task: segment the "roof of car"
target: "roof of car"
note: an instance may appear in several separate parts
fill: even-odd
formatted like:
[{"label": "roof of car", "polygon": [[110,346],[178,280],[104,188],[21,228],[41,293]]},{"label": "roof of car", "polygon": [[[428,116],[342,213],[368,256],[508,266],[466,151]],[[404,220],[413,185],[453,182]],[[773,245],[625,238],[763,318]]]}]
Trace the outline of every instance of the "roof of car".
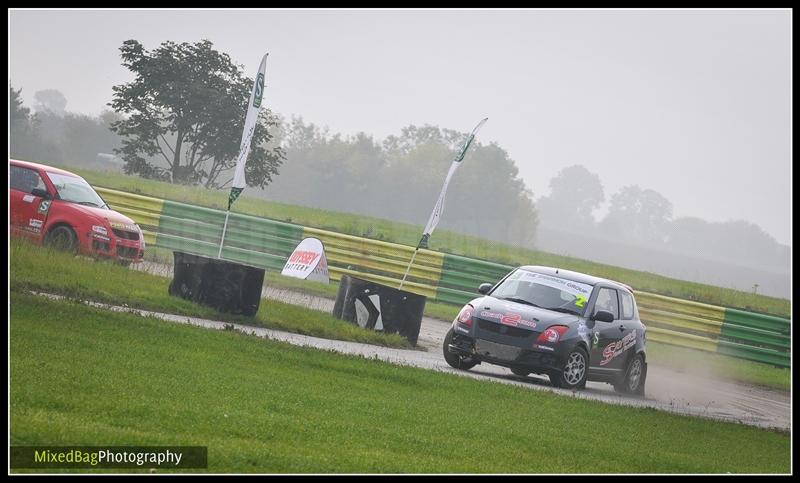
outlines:
[{"label": "roof of car", "polygon": [[74,173],[65,170],[42,164],[26,161],[11,159],[8,161],[12,164],[24,167],[43,170],[47,172],[60,174],[69,176],[80,177]]},{"label": "roof of car", "polygon": [[633,292],[632,288],[622,283],[607,279],[593,276],[578,272],[552,267],[527,265],[519,267],[519,268],[538,273],[557,276],[562,278],[581,283],[588,284],[593,286],[599,283],[606,283]]}]

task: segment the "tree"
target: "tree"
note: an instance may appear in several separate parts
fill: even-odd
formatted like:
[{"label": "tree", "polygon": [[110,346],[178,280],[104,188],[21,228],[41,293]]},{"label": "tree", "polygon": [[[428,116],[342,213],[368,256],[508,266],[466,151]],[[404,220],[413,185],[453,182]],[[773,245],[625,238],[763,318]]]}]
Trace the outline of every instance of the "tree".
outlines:
[{"label": "tree", "polygon": [[40,120],[37,115],[31,115],[29,108],[24,106],[21,96],[22,89],[16,90],[9,86],[9,133],[10,155],[15,158],[33,161],[40,161],[52,163],[62,163],[62,155],[51,139],[43,138],[40,133]]},{"label": "tree", "polygon": [[49,111],[58,116],[64,116],[67,101],[63,93],[55,89],[45,89],[47,90],[37,91],[34,95],[36,102],[35,108],[37,112]]},{"label": "tree", "polygon": [[537,202],[542,225],[565,231],[584,232],[588,229],[593,229],[595,224],[593,213],[605,199],[603,187],[598,175],[591,172],[582,165],[574,165],[563,169],[550,181],[551,195],[542,198]]},{"label": "tree", "polygon": [[666,240],[672,215],[672,205],[670,201],[654,190],[641,188],[636,184],[623,187],[611,197],[609,212],[600,225],[600,230],[607,238],[638,244],[657,245],[663,245]]},{"label": "tree", "polygon": [[[125,172],[186,184],[201,184],[207,187],[223,187],[230,182],[238,153],[247,105],[253,83],[227,55],[214,50],[212,42],[205,40],[192,44],[168,41],[149,52],[136,40],[127,40],[120,49],[123,65],[136,75],[132,82],[113,87],[113,100],[109,105],[125,118],[112,123],[111,129],[123,138],[121,148],[114,150],[125,162]],[[259,115],[245,172],[248,186],[266,187],[277,173],[284,156],[282,147],[266,147],[274,137],[269,130],[278,124],[267,108]],[[231,178],[220,181],[222,172],[227,172]]]}]

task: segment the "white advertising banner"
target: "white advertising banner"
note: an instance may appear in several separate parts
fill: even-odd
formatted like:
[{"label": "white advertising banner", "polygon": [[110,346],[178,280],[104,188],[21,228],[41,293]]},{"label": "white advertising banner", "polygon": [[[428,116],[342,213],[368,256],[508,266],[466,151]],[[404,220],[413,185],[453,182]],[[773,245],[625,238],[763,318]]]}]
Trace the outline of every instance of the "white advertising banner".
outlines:
[{"label": "white advertising banner", "polygon": [[282,275],[297,278],[325,283],[329,283],[329,277],[328,266],[322,242],[316,238],[304,238],[298,245],[290,256],[281,273]]}]

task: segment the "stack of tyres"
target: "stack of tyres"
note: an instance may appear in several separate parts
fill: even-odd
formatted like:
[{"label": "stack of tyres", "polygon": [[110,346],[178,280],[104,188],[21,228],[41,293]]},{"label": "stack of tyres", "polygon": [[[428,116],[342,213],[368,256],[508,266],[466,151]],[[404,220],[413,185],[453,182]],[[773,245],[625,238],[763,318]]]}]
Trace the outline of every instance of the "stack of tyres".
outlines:
[{"label": "stack of tyres", "polygon": [[416,345],[419,334],[426,301],[426,297],[416,294],[347,275],[342,275],[339,288],[332,315],[340,319],[355,323],[363,328],[390,333],[396,333],[408,339],[412,344]]},{"label": "stack of tyres", "polygon": [[266,270],[218,259],[174,251],[174,275],[169,287],[169,294],[208,306],[222,312],[248,316],[255,315],[259,307],[265,271]]}]

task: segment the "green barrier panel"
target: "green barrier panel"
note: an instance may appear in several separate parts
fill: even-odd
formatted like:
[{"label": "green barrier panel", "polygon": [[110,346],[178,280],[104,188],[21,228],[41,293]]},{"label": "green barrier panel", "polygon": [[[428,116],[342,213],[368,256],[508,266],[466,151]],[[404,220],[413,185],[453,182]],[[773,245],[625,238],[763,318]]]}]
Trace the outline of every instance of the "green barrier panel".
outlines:
[{"label": "green barrier panel", "polygon": [[791,346],[791,340],[789,336],[759,329],[758,329],[727,324],[722,327],[722,331],[720,335],[721,339],[757,346],[763,346],[782,351],[788,351]]},{"label": "green barrier panel", "polygon": [[726,308],[724,320],[725,324],[729,324],[746,327],[771,331],[786,335],[790,335],[791,323],[789,319],[768,315],[749,312],[731,308]]},{"label": "green barrier panel", "polygon": [[480,296],[477,291],[469,292],[446,288],[447,287],[438,287],[436,291],[435,300],[438,302],[442,302],[460,306],[465,304],[471,300]]},{"label": "green barrier panel", "polygon": [[445,254],[442,269],[442,273],[439,285],[441,287],[460,290],[469,293],[473,293],[481,283],[487,282],[491,283],[495,283],[511,271],[514,267],[448,254]]},{"label": "green barrier panel", "polygon": [[790,367],[791,363],[791,356],[789,352],[784,352],[763,348],[750,346],[727,341],[719,341],[718,353],[735,357],[773,365],[781,367]]}]

